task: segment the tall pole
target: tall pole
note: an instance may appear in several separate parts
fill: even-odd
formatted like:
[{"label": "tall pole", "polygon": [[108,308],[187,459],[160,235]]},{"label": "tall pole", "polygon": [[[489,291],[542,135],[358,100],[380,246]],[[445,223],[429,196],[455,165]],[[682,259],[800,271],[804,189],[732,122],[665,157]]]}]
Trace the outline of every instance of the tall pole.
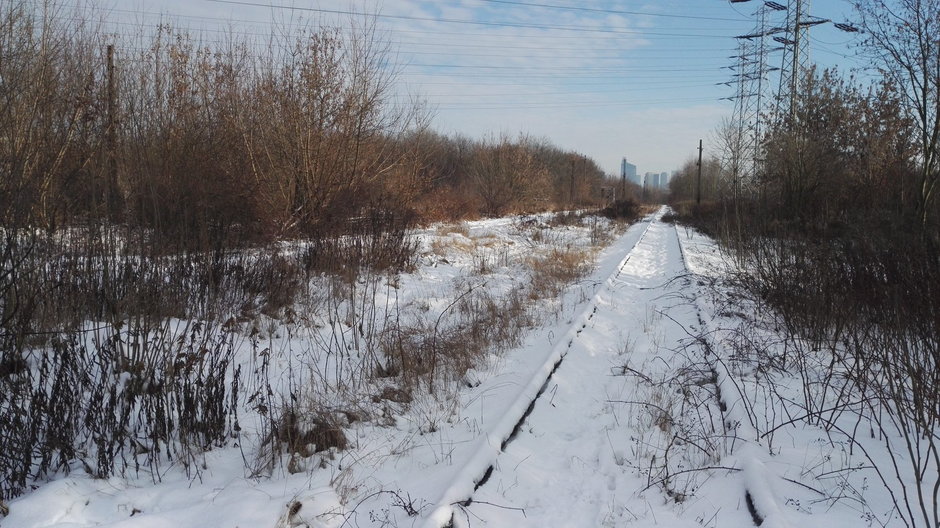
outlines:
[{"label": "tall pole", "polygon": [[789,113],[791,120],[796,112],[796,101],[799,83],[800,69],[801,39],[802,32],[800,28],[800,23],[803,7],[802,0],[795,0],[795,15],[792,23],[793,45],[792,61],[791,66]]},{"label": "tall pole", "polygon": [[620,199],[623,200],[626,194],[626,165],[627,161],[625,157],[622,159],[621,170],[621,186]]},{"label": "tall pole", "polygon": [[570,182],[569,199],[572,206],[574,205],[575,201],[575,158],[572,158],[571,161]]},{"label": "tall pole", "polygon": [[703,143],[701,138],[700,140],[698,150],[698,161],[697,165],[698,167],[697,186],[696,199],[696,203],[700,205],[701,201],[701,190],[702,168],[702,159]]},{"label": "tall pole", "polygon": [[112,195],[117,189],[116,135],[116,118],[114,70],[114,46],[110,44],[106,47],[107,70],[107,130],[106,134],[108,163],[108,180],[105,186],[105,203],[106,213],[109,217],[116,212],[117,197]]}]

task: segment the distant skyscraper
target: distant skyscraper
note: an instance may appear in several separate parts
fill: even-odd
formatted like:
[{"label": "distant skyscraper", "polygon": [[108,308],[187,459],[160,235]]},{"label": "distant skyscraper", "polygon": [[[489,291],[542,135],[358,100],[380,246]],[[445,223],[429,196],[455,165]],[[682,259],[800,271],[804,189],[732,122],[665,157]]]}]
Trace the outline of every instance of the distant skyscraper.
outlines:
[{"label": "distant skyscraper", "polygon": [[636,166],[630,163],[623,157],[621,168],[621,175],[622,179],[635,183],[639,184],[639,179],[637,175]]},{"label": "distant skyscraper", "polygon": [[661,172],[659,181],[660,187],[664,188],[668,186],[669,177],[667,172]]}]

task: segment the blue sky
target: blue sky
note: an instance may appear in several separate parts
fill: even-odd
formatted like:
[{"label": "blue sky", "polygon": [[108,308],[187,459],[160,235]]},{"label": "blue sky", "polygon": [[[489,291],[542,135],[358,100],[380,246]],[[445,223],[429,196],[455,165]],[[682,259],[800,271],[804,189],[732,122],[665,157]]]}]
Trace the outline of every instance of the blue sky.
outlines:
[{"label": "blue sky", "polygon": [[[473,136],[523,133],[590,156],[610,173],[619,173],[620,158],[625,156],[642,171],[672,171],[694,155],[700,138],[704,139],[707,154],[715,127],[732,112],[732,102],[721,99],[733,95],[733,89],[718,83],[730,81],[737,36],[752,30],[758,1],[731,4],[726,0],[517,0],[244,0],[244,4],[208,0],[122,0],[112,5],[114,16],[134,18],[137,22],[157,24],[160,15],[212,37],[222,27],[250,34],[268,32],[274,19],[289,25],[300,18],[328,25],[349,25],[349,16],[334,11],[377,13],[379,27],[392,46],[399,69],[399,98],[418,93],[435,108],[433,125],[438,131]],[[821,64],[848,70],[857,65],[854,37],[825,24],[811,29],[812,58]],[[854,18],[847,0],[815,1],[811,14],[841,22]],[[771,62],[780,62],[780,53],[771,55]]]}]

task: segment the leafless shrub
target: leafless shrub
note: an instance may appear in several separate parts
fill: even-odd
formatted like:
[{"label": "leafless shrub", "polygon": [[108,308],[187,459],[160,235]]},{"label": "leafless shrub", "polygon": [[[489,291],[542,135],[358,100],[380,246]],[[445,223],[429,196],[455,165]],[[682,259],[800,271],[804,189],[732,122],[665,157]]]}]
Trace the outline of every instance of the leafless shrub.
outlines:
[{"label": "leafless shrub", "polygon": [[409,220],[394,216],[394,212],[378,210],[371,210],[367,216],[350,220],[344,228],[329,236],[323,236],[312,239],[307,244],[303,258],[306,269],[310,272],[325,272],[346,277],[350,280],[355,280],[363,270],[394,273],[413,269],[415,264],[416,242],[406,229],[410,226]]},{"label": "leafless shrub", "polygon": [[43,353],[23,353],[18,359],[7,345],[4,356],[7,373],[0,379],[3,389],[0,404],[3,414],[0,463],[4,483],[3,496],[17,496],[29,482],[72,470],[79,463],[90,474],[100,477],[144,470],[158,480],[162,464],[179,463],[194,475],[200,470],[199,457],[204,450],[223,444],[237,429],[238,372],[232,363],[233,345],[230,336],[200,323],[187,328],[172,328],[167,324],[161,327],[136,326],[72,333],[53,338]]},{"label": "leafless shrub", "polygon": [[556,213],[550,216],[547,221],[548,225],[553,227],[566,226],[574,226],[581,225],[584,215],[576,211],[565,211]]},{"label": "leafless shrub", "polygon": [[615,408],[623,408],[640,433],[632,439],[633,469],[648,480],[646,489],[659,488],[675,502],[680,503],[692,498],[712,470],[729,470],[718,466],[721,457],[728,452],[734,433],[724,423],[716,390],[716,379],[697,342],[676,351],[676,356],[684,363],[668,376],[650,371],[642,366],[625,364],[619,367],[617,374],[632,377],[638,388],[634,397],[628,400],[621,399],[608,401]]},{"label": "leafless shrub", "polygon": [[549,200],[544,196],[547,174],[543,167],[536,162],[531,148],[527,148],[528,138],[522,137],[517,143],[504,136],[484,143],[477,153],[473,160],[472,176],[475,188],[481,199],[484,214],[496,216],[512,212],[530,210],[545,204]]},{"label": "leafless shrub", "polygon": [[[0,346],[0,452],[1,497],[18,495],[28,483],[80,465],[97,477],[144,469],[159,478],[162,464],[177,463],[197,473],[199,453],[238,433],[239,398],[254,398],[248,406],[271,418],[275,404],[242,387],[231,356],[243,324],[260,317],[293,319],[292,307],[311,275],[333,260],[367,269],[396,270],[408,268],[415,247],[405,231],[411,221],[404,194],[385,200],[380,176],[405,158],[393,148],[396,134],[414,125],[416,114],[391,115],[382,101],[388,80],[378,62],[383,52],[366,26],[356,36],[324,31],[308,41],[303,56],[331,61],[299,61],[307,75],[342,84],[327,126],[316,137],[337,159],[314,155],[314,145],[288,145],[302,150],[279,149],[277,158],[310,161],[294,188],[260,156],[282,146],[270,126],[298,124],[307,110],[289,106],[297,100],[264,101],[266,82],[299,84],[284,56],[252,57],[245,42],[217,50],[186,33],[162,25],[151,34],[105,40],[82,12],[50,2],[6,2],[0,11],[0,108]],[[270,237],[313,233],[316,254],[284,251]],[[252,374],[250,386],[270,389],[267,366]],[[274,196],[288,190],[286,207],[267,215]],[[354,74],[331,78],[329,65]],[[379,214],[369,199],[386,205]],[[333,200],[312,205],[311,196]],[[316,179],[327,173],[339,181]],[[347,171],[336,174],[336,161]]]},{"label": "leafless shrub", "polygon": [[[827,434],[845,437],[852,452],[859,451],[876,473],[894,501],[899,516],[910,526],[933,523],[940,471],[935,454],[940,401],[932,387],[937,382],[938,356],[936,345],[939,333],[936,283],[940,273],[940,260],[931,244],[897,235],[887,240],[876,232],[868,232],[864,237],[851,233],[832,239],[818,240],[799,237],[750,239],[746,262],[750,271],[741,282],[755,304],[767,303],[772,310],[764,312],[783,340],[763,347],[758,339],[747,337],[756,331],[743,329],[740,340],[742,353],[756,358],[757,367],[770,374],[763,381],[765,396],[787,412],[765,425],[764,437],[771,438],[776,430],[798,420],[821,427]],[[801,390],[797,400],[792,393],[774,388],[773,379],[791,372],[799,378]],[[760,351],[773,350],[772,356]]]},{"label": "leafless shrub", "polygon": [[600,216],[613,220],[630,223],[634,222],[642,216],[645,212],[642,206],[632,198],[627,198],[621,200],[615,201],[599,211]]},{"label": "leafless shrub", "polygon": [[272,441],[284,443],[288,453],[308,457],[314,453],[333,449],[342,450],[346,449],[348,442],[342,429],[342,424],[333,413],[325,412],[319,412],[309,409],[300,410],[294,409],[286,409],[283,413],[274,434]]}]

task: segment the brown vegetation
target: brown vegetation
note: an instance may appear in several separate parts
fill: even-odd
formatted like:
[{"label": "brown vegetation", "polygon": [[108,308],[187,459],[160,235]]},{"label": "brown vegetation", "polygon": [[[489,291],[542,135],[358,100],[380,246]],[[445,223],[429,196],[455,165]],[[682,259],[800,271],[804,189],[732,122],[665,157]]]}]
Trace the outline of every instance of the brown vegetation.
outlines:
[{"label": "brown vegetation", "polygon": [[[388,50],[367,17],[348,30],[318,27],[275,32],[261,44],[229,35],[218,44],[165,24],[137,35],[106,34],[87,12],[50,0],[12,0],[0,8],[0,499],[16,496],[33,481],[81,466],[97,477],[143,471],[159,479],[164,465],[176,464],[197,475],[204,450],[240,437],[239,409],[255,411],[270,452],[259,460],[258,474],[270,469],[284,446],[295,455],[343,445],[340,414],[291,381],[286,395],[272,389],[271,356],[281,352],[289,358],[314,351],[278,351],[264,346],[264,335],[294,331],[322,308],[330,325],[351,329],[309,346],[330,356],[360,349],[366,358],[359,371],[334,373],[348,391],[361,390],[364,379],[399,370],[401,391],[461,374],[488,348],[510,346],[530,322],[519,294],[498,300],[474,293],[456,300],[459,323],[379,329],[380,308],[373,304],[380,277],[411,268],[417,249],[408,229],[421,222],[600,204],[603,173],[589,159],[525,137],[478,141],[429,132],[427,112],[421,104],[392,104],[395,72],[387,66]],[[249,340],[252,362],[244,369],[231,358]],[[310,279],[329,275],[316,290]]]}]

